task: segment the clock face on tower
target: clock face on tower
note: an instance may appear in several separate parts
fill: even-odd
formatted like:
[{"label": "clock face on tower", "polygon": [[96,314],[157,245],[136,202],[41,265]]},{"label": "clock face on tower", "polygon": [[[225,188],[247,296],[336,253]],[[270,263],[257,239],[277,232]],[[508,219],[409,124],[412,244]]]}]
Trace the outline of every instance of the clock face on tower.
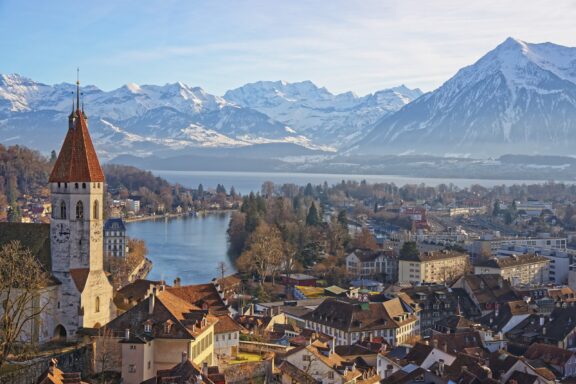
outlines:
[{"label": "clock face on tower", "polygon": [[102,237],[102,233],[99,225],[96,224],[98,223],[93,223],[92,226],[90,233],[91,231],[91,241],[94,242],[98,242],[100,241]]},{"label": "clock face on tower", "polygon": [[68,241],[70,237],[70,229],[67,224],[63,223],[57,223],[52,229],[52,238],[55,242],[60,243],[64,243]]}]

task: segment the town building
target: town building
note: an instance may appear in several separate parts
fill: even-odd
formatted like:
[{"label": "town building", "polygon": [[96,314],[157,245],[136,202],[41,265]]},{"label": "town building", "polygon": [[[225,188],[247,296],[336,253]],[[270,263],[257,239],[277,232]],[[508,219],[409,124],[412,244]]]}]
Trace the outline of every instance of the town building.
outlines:
[{"label": "town building", "polygon": [[573,250],[564,250],[552,248],[531,247],[521,246],[511,246],[499,249],[495,252],[497,257],[508,256],[523,254],[535,254],[545,257],[550,260],[548,281],[552,283],[557,284],[566,284],[568,281],[569,270],[571,261],[575,255]]},{"label": "town building", "polygon": [[193,363],[201,367],[203,363],[213,365],[215,360],[214,343],[214,325],[219,321],[217,317],[168,291],[163,285],[158,290],[154,288],[150,296],[110,322],[104,327],[113,337],[118,338],[121,349],[121,359],[117,362],[121,368],[123,381],[127,384],[137,384],[156,376],[158,371],[169,369],[175,365],[182,362],[183,355]]},{"label": "town building", "polygon": [[501,276],[506,280],[510,282],[512,286],[524,284],[544,284],[549,282],[549,267],[550,261],[546,258],[542,256],[528,254],[526,255],[514,255],[506,257],[492,258],[478,263],[474,268],[474,274],[478,275],[483,274],[496,274]]},{"label": "town building", "polygon": [[[23,332],[23,339],[41,343],[56,339],[75,338],[78,330],[83,329],[99,328],[115,317],[116,309],[113,300],[113,289],[103,269],[103,214],[105,178],[89,133],[86,114],[77,105],[69,116],[67,133],[49,178],[52,212],[50,224],[20,224],[2,223],[0,229],[0,244],[10,240],[19,240],[23,246],[31,248],[45,269],[50,272],[51,278],[47,285],[39,293],[39,303],[47,308],[34,320],[33,326]],[[77,89],[77,104],[80,96],[78,84]]]},{"label": "town building", "polygon": [[364,302],[340,298],[328,298],[320,304],[317,308],[303,316],[306,328],[321,332],[334,337],[336,345],[348,345],[372,337],[380,337],[393,346],[401,344],[420,336],[419,323],[419,310],[415,304],[410,305],[398,297],[380,303]]},{"label": "town building", "polygon": [[215,337],[214,344],[214,353],[218,359],[225,358],[232,358],[236,357],[239,350],[240,332],[245,329],[228,315],[222,315],[218,317],[218,321],[215,326],[214,333]]},{"label": "town building", "polygon": [[[284,358],[289,363],[295,367],[300,371],[314,378],[318,382],[325,384],[336,384],[353,383],[362,378],[362,372],[358,370],[353,362],[349,362],[334,352],[334,343],[323,343],[317,340],[309,345],[295,348],[288,352]],[[292,383],[295,381],[290,381],[282,380],[282,383]]]},{"label": "town building", "polygon": [[420,328],[421,336],[430,336],[437,323],[451,316],[458,311],[463,312],[469,315],[479,315],[480,313],[462,289],[452,289],[443,285],[435,284],[411,287],[402,290],[402,294],[407,295],[414,302],[418,304],[420,319]]},{"label": "town building", "polygon": [[393,250],[379,250],[377,251],[357,249],[349,254],[346,258],[346,271],[352,276],[358,278],[377,278],[385,282],[396,282],[398,277],[398,259]]},{"label": "town building", "polygon": [[444,283],[453,281],[466,273],[468,266],[468,256],[466,253],[444,250],[438,251],[420,252],[416,255],[399,257],[399,282],[406,282],[415,284],[422,283]]},{"label": "town building", "polygon": [[106,220],[104,227],[104,251],[107,256],[120,257],[125,257],[127,250],[126,229],[123,220],[120,218],[111,218]]},{"label": "town building", "polygon": [[512,288],[510,282],[504,279],[501,275],[493,274],[485,274],[481,275],[467,275],[463,276],[452,285],[452,289],[457,288],[463,289],[481,313],[483,316],[495,310],[498,304],[503,304],[507,302],[521,299]]}]

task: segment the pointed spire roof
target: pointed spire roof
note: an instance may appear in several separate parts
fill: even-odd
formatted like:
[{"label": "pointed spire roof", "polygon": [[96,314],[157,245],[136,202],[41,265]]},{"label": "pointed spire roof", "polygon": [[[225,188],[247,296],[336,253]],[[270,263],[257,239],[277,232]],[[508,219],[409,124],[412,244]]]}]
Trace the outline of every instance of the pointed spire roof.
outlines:
[{"label": "pointed spire roof", "polygon": [[80,111],[80,107],[78,104],[75,113],[72,115],[73,121],[68,131],[49,179],[49,182],[104,182],[105,178],[90,136],[86,120],[84,114]]}]

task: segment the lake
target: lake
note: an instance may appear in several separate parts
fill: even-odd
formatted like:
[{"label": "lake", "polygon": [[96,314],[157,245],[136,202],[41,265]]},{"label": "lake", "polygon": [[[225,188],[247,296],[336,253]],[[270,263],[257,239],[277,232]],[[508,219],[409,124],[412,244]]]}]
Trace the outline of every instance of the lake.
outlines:
[{"label": "lake", "polygon": [[[227,255],[227,236],[226,232],[230,218],[230,213],[218,213],[200,217],[188,217],[164,220],[136,222],[127,224],[128,236],[145,240],[149,251],[149,257],[153,263],[153,268],[148,278],[155,280],[165,280],[170,285],[176,277],[181,277],[183,284],[196,284],[208,282],[220,274],[217,270],[218,263],[222,261],[226,263],[229,273],[234,270]],[[452,183],[461,188],[476,184],[491,186],[505,184],[537,183],[539,181],[512,180],[448,179],[407,177],[387,175],[348,175],[326,174],[289,173],[233,172],[165,171],[151,171],[156,175],[165,178],[171,182],[195,188],[201,183],[205,189],[215,188],[217,184],[222,184],[229,190],[230,186],[234,186],[237,192],[244,194],[259,191],[264,181],[271,181],[276,184],[291,183],[302,185],[309,183],[320,184],[326,181],[331,185],[345,180],[366,180],[373,183],[378,182],[394,183],[400,186],[405,184],[424,183],[429,185],[448,184]]]},{"label": "lake", "polygon": [[326,182],[330,185],[339,183],[343,180],[354,180],[358,181],[365,180],[371,183],[395,183],[398,187],[407,184],[418,184],[423,183],[433,186],[451,183],[461,188],[468,187],[475,184],[491,187],[496,185],[529,184],[543,183],[547,180],[513,180],[477,179],[426,178],[391,175],[365,175],[343,174],[295,173],[240,172],[185,171],[151,170],[151,172],[173,183],[178,183],[186,187],[197,188],[200,183],[205,189],[214,188],[219,184],[223,184],[228,190],[232,186],[241,194],[260,191],[264,181],[271,181],[276,184],[293,183],[299,185],[305,185],[309,182],[316,185]]},{"label": "lake", "polygon": [[219,276],[217,269],[218,263],[222,261],[226,263],[229,273],[234,271],[227,255],[227,236],[226,232],[231,215],[230,211],[222,213],[211,213],[201,217],[183,217],[166,220],[162,219],[151,221],[132,222],[126,224],[128,236],[145,240],[149,252],[148,257],[153,263],[153,268],[147,279],[156,280],[164,280],[171,285],[176,277],[180,277],[183,284],[196,284],[209,282],[213,278]]}]

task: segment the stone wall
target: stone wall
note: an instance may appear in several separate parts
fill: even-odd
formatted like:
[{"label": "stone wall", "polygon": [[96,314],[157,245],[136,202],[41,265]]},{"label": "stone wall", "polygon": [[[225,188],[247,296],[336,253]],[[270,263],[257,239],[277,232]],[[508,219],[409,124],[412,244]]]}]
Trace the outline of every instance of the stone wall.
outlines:
[{"label": "stone wall", "polygon": [[84,378],[92,373],[93,349],[92,343],[77,348],[62,350],[52,355],[38,358],[19,364],[21,368],[0,376],[0,384],[25,384],[36,383],[38,377],[49,367],[49,361],[54,358],[58,359],[58,368],[66,372],[81,372]]}]

